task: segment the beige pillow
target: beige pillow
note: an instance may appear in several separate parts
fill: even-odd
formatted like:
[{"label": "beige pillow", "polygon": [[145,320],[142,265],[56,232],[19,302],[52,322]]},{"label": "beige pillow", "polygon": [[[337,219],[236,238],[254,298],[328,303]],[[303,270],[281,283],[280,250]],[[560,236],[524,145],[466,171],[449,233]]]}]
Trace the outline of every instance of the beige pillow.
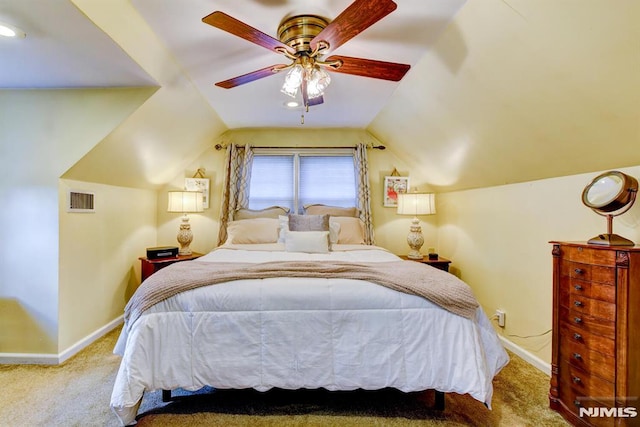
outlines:
[{"label": "beige pillow", "polygon": [[279,220],[272,218],[257,218],[234,221],[230,222],[227,226],[227,244],[248,244],[271,243],[276,243],[278,240]]},{"label": "beige pillow", "polygon": [[304,206],[305,213],[309,215],[323,215],[325,214],[336,217],[357,217],[359,216],[357,207],[343,207],[331,206],[320,204],[310,204]]},{"label": "beige pillow", "polygon": [[288,227],[290,231],[329,231],[329,215],[302,215],[290,214],[289,216]]},{"label": "beige pillow", "polygon": [[365,229],[364,222],[358,218],[350,217],[331,217],[329,221],[341,224],[340,227],[337,244],[365,244],[364,237],[364,231]]},{"label": "beige pillow", "polygon": [[259,210],[253,210],[244,208],[236,210],[234,213],[234,221],[247,219],[262,218],[275,218],[277,219],[279,215],[287,215],[289,211],[289,208],[277,206],[273,206]]},{"label": "beige pillow", "polygon": [[287,252],[323,253],[329,253],[329,231],[287,231],[285,234],[285,248]]}]

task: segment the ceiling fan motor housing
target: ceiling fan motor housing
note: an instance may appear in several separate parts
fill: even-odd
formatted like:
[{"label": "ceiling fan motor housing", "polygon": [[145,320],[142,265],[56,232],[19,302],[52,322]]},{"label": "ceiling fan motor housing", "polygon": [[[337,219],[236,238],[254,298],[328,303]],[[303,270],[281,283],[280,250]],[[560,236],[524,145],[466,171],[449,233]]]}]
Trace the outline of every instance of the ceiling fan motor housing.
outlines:
[{"label": "ceiling fan motor housing", "polygon": [[310,42],[318,34],[330,23],[326,18],[316,15],[297,15],[285,18],[280,24],[278,28],[278,37],[280,41],[294,49],[296,53],[303,52],[311,52]]}]

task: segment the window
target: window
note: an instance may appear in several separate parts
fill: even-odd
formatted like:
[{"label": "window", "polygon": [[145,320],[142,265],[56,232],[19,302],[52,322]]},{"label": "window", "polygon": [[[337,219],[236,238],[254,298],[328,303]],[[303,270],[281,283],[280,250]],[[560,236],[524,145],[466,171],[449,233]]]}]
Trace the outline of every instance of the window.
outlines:
[{"label": "window", "polygon": [[357,194],[354,162],[351,150],[342,151],[321,152],[290,151],[280,150],[271,153],[256,150],[253,160],[249,192],[249,209],[261,209],[275,205],[289,207],[292,212],[302,212],[302,206],[306,204],[318,203],[346,207],[357,206]]}]

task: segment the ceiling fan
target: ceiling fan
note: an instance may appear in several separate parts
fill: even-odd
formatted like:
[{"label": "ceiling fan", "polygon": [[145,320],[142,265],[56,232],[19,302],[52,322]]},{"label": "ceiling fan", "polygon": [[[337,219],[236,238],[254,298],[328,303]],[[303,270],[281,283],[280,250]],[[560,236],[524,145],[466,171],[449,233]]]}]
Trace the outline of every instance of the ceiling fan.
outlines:
[{"label": "ceiling fan", "polygon": [[323,103],[324,90],[330,82],[330,75],[324,70],[391,81],[400,81],[409,69],[411,65],[336,55],[325,56],[395,10],[398,6],[391,0],[356,0],[332,21],[317,15],[299,15],[284,17],[278,28],[278,40],[220,11],[216,11],[203,18],[203,22],[275,52],[283,55],[291,61],[289,64],[276,64],[214,84],[227,90],[289,69],[281,91],[295,98],[300,90],[306,108]]}]

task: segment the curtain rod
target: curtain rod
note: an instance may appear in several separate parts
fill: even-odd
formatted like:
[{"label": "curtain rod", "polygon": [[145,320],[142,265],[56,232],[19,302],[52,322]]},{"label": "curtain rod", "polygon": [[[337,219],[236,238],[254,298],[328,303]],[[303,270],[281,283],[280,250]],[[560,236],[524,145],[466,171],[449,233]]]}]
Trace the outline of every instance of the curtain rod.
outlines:
[{"label": "curtain rod", "polygon": [[[257,146],[252,148],[261,149],[331,149],[350,148],[354,148],[354,146],[317,146],[301,147],[269,146]],[[371,144],[366,144],[367,148],[384,150],[387,148],[383,145],[378,145],[378,146]],[[226,148],[227,144],[222,144],[218,143],[213,147],[218,151]]]}]

